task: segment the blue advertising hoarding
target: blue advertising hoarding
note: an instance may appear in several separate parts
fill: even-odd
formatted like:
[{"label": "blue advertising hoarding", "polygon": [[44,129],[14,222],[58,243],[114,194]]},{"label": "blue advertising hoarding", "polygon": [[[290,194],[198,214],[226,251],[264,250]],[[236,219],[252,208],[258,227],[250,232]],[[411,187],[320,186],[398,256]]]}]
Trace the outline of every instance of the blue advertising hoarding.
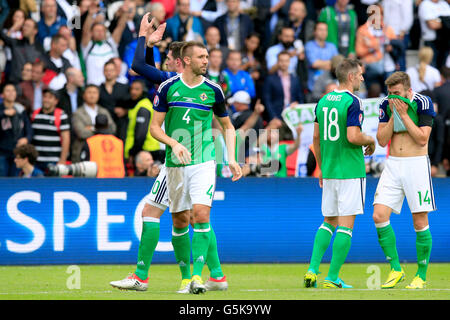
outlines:
[{"label": "blue advertising hoarding", "polygon": [[[141,229],[141,211],[144,204],[143,199],[150,189],[154,180],[149,178],[104,179],[74,178],[48,178],[26,179],[0,179],[0,265],[59,264],[135,264]],[[218,239],[219,254],[223,263],[284,262],[309,262],[315,233],[323,219],[321,213],[321,191],[315,178],[245,178],[235,183],[228,179],[218,179],[211,215],[211,221]],[[384,262],[385,258],[378,244],[376,232],[372,219],[372,203],[378,179],[367,178],[365,214],[357,217],[353,234],[352,245],[347,262]],[[437,210],[429,216],[433,242],[431,262],[450,262],[450,235],[447,231],[450,221],[450,179],[433,179]],[[391,222],[396,234],[400,261],[416,262],[415,235],[410,212],[405,199],[402,214],[391,216]],[[171,242],[171,216],[167,210],[161,220],[160,241],[153,258],[153,263],[175,263]],[[331,245],[324,257],[324,261],[330,261]]]}]

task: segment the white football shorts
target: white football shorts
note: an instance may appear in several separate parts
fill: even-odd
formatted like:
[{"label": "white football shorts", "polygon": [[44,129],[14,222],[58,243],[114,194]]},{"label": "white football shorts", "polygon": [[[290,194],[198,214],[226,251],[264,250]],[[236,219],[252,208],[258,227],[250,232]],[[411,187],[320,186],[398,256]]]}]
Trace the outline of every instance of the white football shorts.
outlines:
[{"label": "white football shorts", "polygon": [[366,186],[366,178],[357,178],[353,179],[323,179],[322,204],[322,213],[324,217],[349,216],[363,214],[364,210]]},{"label": "white football shorts", "polygon": [[214,160],[195,165],[176,167],[167,167],[167,181],[169,204],[170,212],[175,213],[191,209],[194,204],[201,204],[211,207],[216,185],[216,162]]},{"label": "white football shorts", "polygon": [[147,204],[154,206],[163,210],[166,210],[169,205],[167,188],[166,167],[165,165],[162,165],[159,173],[151,189],[150,193],[148,193],[144,199]]},{"label": "white football shorts", "polygon": [[401,210],[405,196],[407,200],[411,213],[428,212],[436,210],[431,174],[430,163],[428,155],[423,156],[409,157],[397,157],[389,156],[385,163],[385,167],[380,177],[374,198],[373,204],[381,204],[391,208],[395,214],[399,214]]}]

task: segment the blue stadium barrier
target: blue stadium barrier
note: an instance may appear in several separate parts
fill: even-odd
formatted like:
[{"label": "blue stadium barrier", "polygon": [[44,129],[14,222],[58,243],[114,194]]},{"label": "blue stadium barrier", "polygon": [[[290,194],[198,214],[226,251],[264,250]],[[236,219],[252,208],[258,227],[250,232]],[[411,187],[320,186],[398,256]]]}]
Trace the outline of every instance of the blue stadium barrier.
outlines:
[{"label": "blue stadium barrier", "polygon": [[[143,199],[152,186],[153,179],[147,178],[106,179],[66,178],[6,179],[2,178],[0,182],[0,265],[59,264],[132,264],[136,262],[141,227],[140,212],[144,204]],[[321,191],[316,180],[309,178],[245,178],[237,182],[226,179],[218,179],[211,220],[218,239],[219,253],[223,263],[290,262],[309,262],[315,233],[322,221],[321,209]],[[372,203],[378,179],[368,178],[367,185],[365,214],[356,218],[352,245],[347,262],[384,262],[385,258],[378,244],[376,232],[372,219]],[[450,224],[450,179],[433,179],[437,211],[429,216],[431,233],[433,237],[432,262],[449,262]],[[415,236],[411,215],[405,200],[401,215],[392,215],[391,222],[396,233],[398,250],[401,261],[416,262]],[[175,263],[171,245],[171,215],[166,211],[161,220],[160,242],[153,258],[153,263]],[[331,246],[324,256],[325,262],[330,260]]]}]

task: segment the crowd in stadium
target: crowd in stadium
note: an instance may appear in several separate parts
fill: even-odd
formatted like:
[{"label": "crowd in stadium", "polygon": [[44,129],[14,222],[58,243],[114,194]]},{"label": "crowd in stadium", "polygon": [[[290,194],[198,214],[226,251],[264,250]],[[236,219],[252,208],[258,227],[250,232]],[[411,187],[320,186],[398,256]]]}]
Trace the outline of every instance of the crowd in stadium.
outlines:
[{"label": "crowd in stadium", "polygon": [[[387,94],[384,80],[395,71],[406,71],[410,77],[412,89],[432,97],[437,112],[429,144],[429,151],[433,175],[450,175],[450,60],[449,56],[450,0],[363,0],[359,1],[339,0],[127,0],[123,1],[105,0],[0,0],[0,122],[0,176],[39,176],[48,174],[48,165],[76,163],[96,159],[106,150],[117,150],[125,170],[118,170],[120,175],[139,176],[154,176],[164,159],[164,151],[160,143],[150,136],[148,129],[153,112],[152,103],[157,87],[131,69],[138,38],[140,22],[146,12],[151,12],[157,26],[167,22],[163,39],[153,50],[154,65],[164,71],[169,46],[172,41],[202,41],[209,49],[210,65],[206,76],[220,84],[229,103],[229,114],[237,130],[251,117],[253,129],[277,129],[280,141],[293,141],[302,131],[292,132],[281,116],[283,110],[302,103],[315,103],[325,94],[338,88],[334,68],[345,57],[359,58],[364,64],[364,87],[357,93],[361,99],[383,97]],[[281,161],[281,170],[286,168],[287,150],[271,146],[258,146]],[[98,134],[111,135],[107,145],[91,138]],[[288,176],[285,170],[277,172],[275,176]],[[257,175],[253,167],[246,175]],[[253,156],[250,149],[245,156]]]}]

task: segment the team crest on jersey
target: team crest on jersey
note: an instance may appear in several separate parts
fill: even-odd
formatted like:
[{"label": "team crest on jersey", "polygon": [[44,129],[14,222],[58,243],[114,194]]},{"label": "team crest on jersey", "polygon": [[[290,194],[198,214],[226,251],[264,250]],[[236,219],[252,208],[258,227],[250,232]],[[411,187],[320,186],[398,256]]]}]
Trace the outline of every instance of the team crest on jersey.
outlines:
[{"label": "team crest on jersey", "polygon": [[207,93],[203,93],[200,95],[200,99],[203,101],[204,101],[208,98],[206,94]]},{"label": "team crest on jersey", "polygon": [[153,102],[153,104],[156,108],[159,104],[159,99],[158,95],[156,95]]},{"label": "team crest on jersey", "polygon": [[381,107],[379,110],[379,119],[383,119],[385,115],[385,113],[383,109]]}]

